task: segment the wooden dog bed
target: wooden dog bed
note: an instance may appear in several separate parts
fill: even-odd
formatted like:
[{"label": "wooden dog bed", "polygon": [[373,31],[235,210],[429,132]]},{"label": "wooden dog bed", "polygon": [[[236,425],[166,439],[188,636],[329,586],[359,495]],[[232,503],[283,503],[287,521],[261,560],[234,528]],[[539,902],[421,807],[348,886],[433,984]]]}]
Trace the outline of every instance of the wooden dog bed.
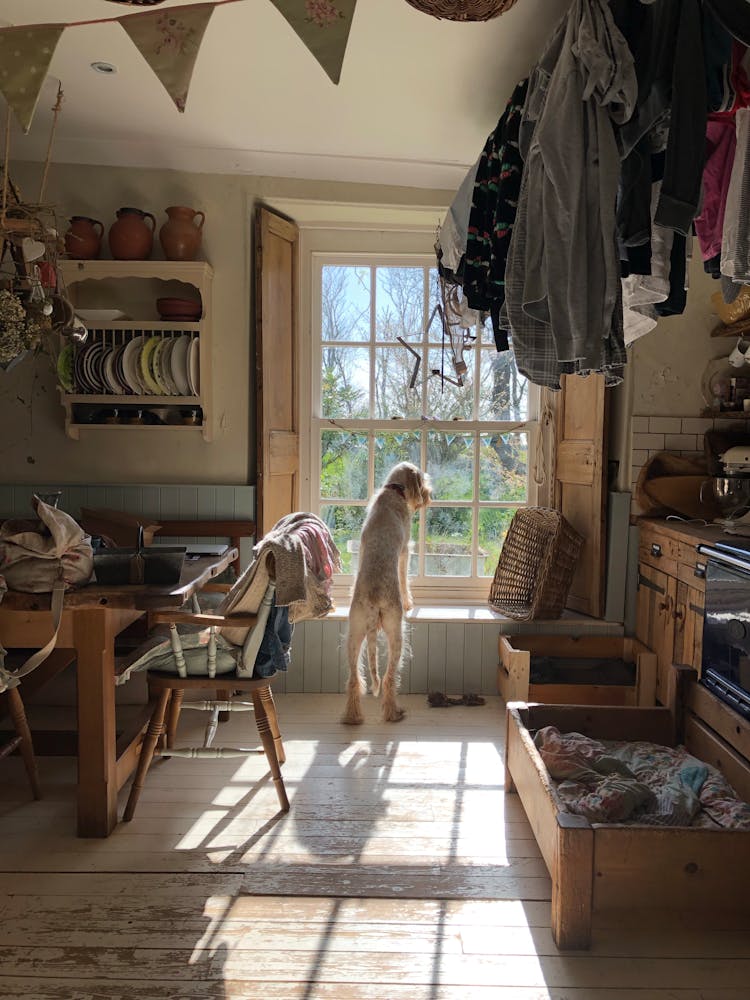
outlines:
[{"label": "wooden dog bed", "polygon": [[[603,705],[632,705],[651,706],[655,704],[657,661],[656,655],[636,639],[619,637],[583,636],[500,635],[499,641],[498,692],[506,703],[514,701],[539,701],[552,704]],[[632,665],[632,679],[615,675],[615,682],[602,682],[602,669],[608,662]],[[562,666],[541,683],[534,677],[533,662],[541,657],[551,663],[557,659]],[[567,668],[570,676],[564,677]]]},{"label": "wooden dog bed", "polygon": [[560,949],[580,949],[590,947],[592,919],[601,912],[648,908],[694,912],[696,921],[710,927],[710,912],[750,914],[750,831],[686,827],[592,824],[583,817],[567,812],[534,744],[532,733],[551,724],[563,733],[576,732],[598,740],[642,740],[669,746],[683,743],[692,755],[719,769],[743,800],[750,803],[750,725],[696,682],[693,670],[675,668],[671,707],[576,706],[509,704],[507,710],[505,790],[518,792],[552,880],[552,931],[555,942]]}]

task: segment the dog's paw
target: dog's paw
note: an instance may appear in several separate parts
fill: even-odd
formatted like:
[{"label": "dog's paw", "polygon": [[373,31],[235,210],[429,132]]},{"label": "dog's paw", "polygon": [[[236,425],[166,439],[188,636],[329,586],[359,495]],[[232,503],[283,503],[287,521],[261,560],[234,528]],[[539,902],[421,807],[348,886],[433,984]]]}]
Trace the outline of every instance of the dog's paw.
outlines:
[{"label": "dog's paw", "polygon": [[383,722],[393,723],[402,721],[406,714],[405,710],[396,704],[384,705],[383,710]]},{"label": "dog's paw", "polygon": [[408,612],[414,609],[414,602],[411,600],[407,600],[409,601],[404,602],[403,607],[404,612]]},{"label": "dog's paw", "polygon": [[364,717],[362,713],[349,712],[343,715],[341,719],[341,722],[346,725],[361,725],[364,721]]}]

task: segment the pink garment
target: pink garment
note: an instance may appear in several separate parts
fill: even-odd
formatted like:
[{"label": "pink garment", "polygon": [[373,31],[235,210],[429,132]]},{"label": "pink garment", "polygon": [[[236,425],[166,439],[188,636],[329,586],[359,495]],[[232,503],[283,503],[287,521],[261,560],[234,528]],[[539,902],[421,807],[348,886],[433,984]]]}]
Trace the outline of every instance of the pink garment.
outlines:
[{"label": "pink garment", "polygon": [[707,126],[707,143],[706,162],[703,175],[703,203],[701,213],[695,220],[695,229],[704,261],[712,259],[721,253],[723,228],[727,197],[736,150],[736,130],[734,117],[726,115],[710,115]]}]

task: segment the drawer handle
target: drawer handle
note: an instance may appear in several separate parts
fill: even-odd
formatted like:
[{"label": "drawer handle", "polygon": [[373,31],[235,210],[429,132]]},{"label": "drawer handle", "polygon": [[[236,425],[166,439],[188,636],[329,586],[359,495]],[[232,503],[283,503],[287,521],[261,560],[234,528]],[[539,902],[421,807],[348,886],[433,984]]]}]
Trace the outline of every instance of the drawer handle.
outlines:
[{"label": "drawer handle", "polygon": [[662,548],[660,544],[656,543],[651,543],[651,555],[655,557],[660,557],[662,554]]},{"label": "drawer handle", "polygon": [[695,566],[694,576],[698,578],[705,578],[706,574],[706,568],[707,568],[705,563],[697,562]]}]

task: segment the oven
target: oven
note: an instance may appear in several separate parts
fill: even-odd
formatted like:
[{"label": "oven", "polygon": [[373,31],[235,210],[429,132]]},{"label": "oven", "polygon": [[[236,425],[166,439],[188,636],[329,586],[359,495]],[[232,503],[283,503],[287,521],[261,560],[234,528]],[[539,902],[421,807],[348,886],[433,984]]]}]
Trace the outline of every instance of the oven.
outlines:
[{"label": "oven", "polygon": [[706,557],[706,580],[701,683],[746,719],[750,720],[750,538],[745,545],[741,539],[734,543],[717,542],[712,545],[700,545],[697,550]]}]

